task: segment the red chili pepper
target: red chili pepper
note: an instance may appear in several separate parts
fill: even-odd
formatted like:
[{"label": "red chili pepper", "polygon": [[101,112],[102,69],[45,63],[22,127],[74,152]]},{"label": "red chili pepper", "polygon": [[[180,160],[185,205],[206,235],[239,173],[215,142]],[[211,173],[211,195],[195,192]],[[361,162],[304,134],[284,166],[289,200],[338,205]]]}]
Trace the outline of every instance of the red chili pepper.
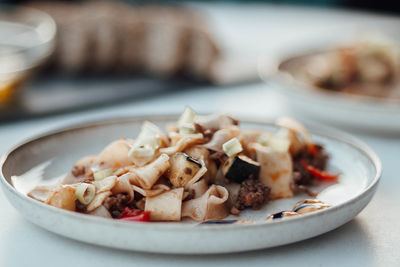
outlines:
[{"label": "red chili pepper", "polygon": [[319,153],[318,152],[315,145],[313,144],[309,144],[307,148],[308,148],[308,153],[313,156],[315,156]]},{"label": "red chili pepper", "polygon": [[322,180],[331,181],[335,181],[338,179],[339,175],[340,174],[331,174],[325,171],[320,170],[308,164],[304,161],[301,162],[301,163],[304,168],[310,173],[317,178]]},{"label": "red chili pepper", "polygon": [[130,221],[149,222],[150,220],[150,211],[143,211],[135,209],[131,209],[127,207],[125,207],[122,212],[122,215],[119,219],[118,217],[119,220]]}]

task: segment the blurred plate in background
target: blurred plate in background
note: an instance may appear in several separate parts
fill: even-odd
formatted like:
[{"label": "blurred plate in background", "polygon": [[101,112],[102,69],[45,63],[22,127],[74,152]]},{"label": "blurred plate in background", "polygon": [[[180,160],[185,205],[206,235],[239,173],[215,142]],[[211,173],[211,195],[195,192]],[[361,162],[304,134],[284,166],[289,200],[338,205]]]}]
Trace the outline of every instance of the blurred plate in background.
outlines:
[{"label": "blurred plate in background", "polygon": [[392,24],[391,27],[371,29],[365,30],[355,28],[351,29],[338,28],[337,31],[330,32],[328,36],[322,36],[306,43],[293,43],[290,48],[282,50],[273,57],[270,55],[260,60],[259,67],[259,73],[263,80],[284,96],[291,110],[311,118],[349,128],[383,133],[384,132],[396,132],[400,131],[400,98],[392,98],[376,97],[359,94],[351,94],[330,90],[321,89],[295,75],[293,70],[298,70],[306,67],[306,61],[318,55],[327,51],[332,51],[338,47],[351,44],[356,41],[362,36],[367,36],[379,32],[398,43],[395,25]]}]

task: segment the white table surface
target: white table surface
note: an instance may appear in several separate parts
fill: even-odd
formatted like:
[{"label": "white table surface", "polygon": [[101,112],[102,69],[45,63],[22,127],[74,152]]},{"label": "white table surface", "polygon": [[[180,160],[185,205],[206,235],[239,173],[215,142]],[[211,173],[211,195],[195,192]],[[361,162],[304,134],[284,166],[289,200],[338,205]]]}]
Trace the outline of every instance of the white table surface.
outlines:
[{"label": "white table surface", "polygon": [[[333,231],[312,239],[276,248],[243,253],[200,256],[161,255],[122,251],[90,245],[65,238],[49,232],[26,221],[8,202],[1,191],[0,196],[0,266],[8,267],[21,266],[162,266],[166,265],[177,266],[205,265],[234,266],[323,266],[400,266],[400,180],[398,168],[400,164],[400,136],[374,136],[359,132],[354,134],[373,148],[381,158],[384,168],[384,173],[376,195],[368,206],[352,221]],[[199,112],[223,111],[239,115],[255,116],[267,119],[292,112],[284,105],[281,97],[262,83],[216,88],[211,87],[174,93],[140,101],[45,118],[0,125],[0,152],[3,153],[13,145],[26,138],[39,133],[73,123],[108,117],[146,114],[179,113],[187,103]],[[201,7],[210,12],[210,17],[231,51],[257,57],[264,48],[282,45],[296,39],[303,39],[308,36],[341,24],[356,25],[366,23],[400,23],[398,19],[373,15],[338,11],[316,10],[301,8],[251,5],[247,6],[219,5],[202,5]]]}]

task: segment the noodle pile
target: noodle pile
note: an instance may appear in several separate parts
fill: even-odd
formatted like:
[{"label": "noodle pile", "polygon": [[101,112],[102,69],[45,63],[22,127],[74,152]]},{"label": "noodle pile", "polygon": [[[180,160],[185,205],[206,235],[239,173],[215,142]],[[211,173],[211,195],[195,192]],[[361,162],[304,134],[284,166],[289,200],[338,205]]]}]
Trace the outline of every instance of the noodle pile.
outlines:
[{"label": "noodle pile", "polygon": [[149,221],[178,221],[187,218],[200,222],[225,219],[230,213],[237,214],[245,208],[258,208],[272,199],[292,197],[296,191],[295,171],[295,157],[312,144],[311,139],[304,126],[289,118],[282,118],[276,123],[281,127],[276,133],[256,130],[241,130],[236,120],[227,115],[216,114],[208,116],[197,116],[191,108],[187,108],[175,125],[168,125],[166,133],[150,122],[144,122],[140,133],[135,140],[122,138],[111,143],[98,154],[85,157],[79,160],[61,184],[48,187],[38,186],[27,195],[55,207],[96,216],[118,219],[141,216],[139,221],[146,221],[147,216]]}]

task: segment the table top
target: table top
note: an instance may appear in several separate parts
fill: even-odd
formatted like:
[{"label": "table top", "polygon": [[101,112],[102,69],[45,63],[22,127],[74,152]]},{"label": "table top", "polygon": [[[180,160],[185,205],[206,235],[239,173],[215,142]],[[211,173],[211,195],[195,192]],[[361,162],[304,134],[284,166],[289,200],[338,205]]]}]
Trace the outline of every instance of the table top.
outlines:
[{"label": "table top", "polygon": [[[353,220],[341,227],[318,237],[293,244],[270,249],[242,253],[200,256],[162,255],[123,251],[95,246],[68,239],[46,231],[24,219],[8,202],[0,191],[0,207],[3,213],[0,217],[0,266],[46,266],[50,265],[65,266],[112,266],[125,264],[143,266],[162,266],[168,264],[179,266],[201,266],[207,264],[238,266],[246,265],[262,266],[275,264],[284,266],[400,266],[400,215],[399,211],[400,195],[398,191],[400,187],[399,173],[397,169],[400,163],[400,138],[395,136],[382,136],[359,132],[351,133],[371,146],[383,161],[384,173],[376,194],[370,204]],[[263,83],[220,87],[203,87],[192,90],[178,91],[106,107],[0,125],[0,153],[4,153],[13,145],[33,135],[74,123],[111,117],[141,115],[145,114],[180,113],[185,105],[189,105],[202,114],[219,111],[241,116],[254,116],[258,118],[271,119],[283,114],[296,115],[291,112],[280,95]],[[358,23],[389,22],[400,22],[395,18],[337,10],[331,11],[283,6],[245,5],[247,6],[205,4],[200,6],[210,13],[210,17],[225,39],[232,41],[231,51],[240,51],[240,47],[248,47],[247,54],[255,57],[265,47],[287,42],[292,38],[305,38],[306,34],[328,28],[337,23],[347,23],[354,25]],[[279,41],[275,40],[282,31],[286,35]],[[263,35],[268,28],[270,30],[268,38]],[[267,43],[271,36],[275,44]],[[249,28],[250,23],[257,26]],[[241,21],[235,19],[240,15]]]}]

